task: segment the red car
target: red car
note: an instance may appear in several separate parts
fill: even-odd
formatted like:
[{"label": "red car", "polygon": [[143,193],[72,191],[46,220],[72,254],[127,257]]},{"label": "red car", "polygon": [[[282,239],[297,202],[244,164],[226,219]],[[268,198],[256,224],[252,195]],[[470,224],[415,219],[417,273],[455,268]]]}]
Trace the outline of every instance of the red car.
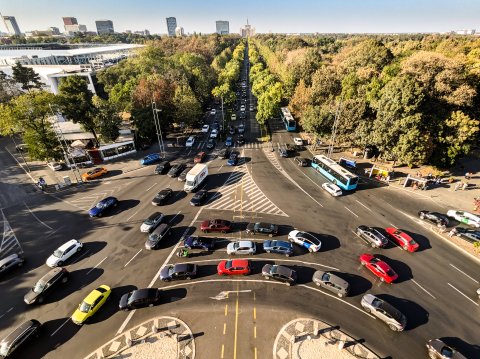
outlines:
[{"label": "red car", "polygon": [[204,159],[206,155],[206,153],[202,151],[203,152],[199,152],[194,158],[194,163],[201,163]]},{"label": "red car", "polygon": [[250,268],[248,260],[240,259],[235,259],[231,260],[224,260],[217,265],[217,271],[218,275],[246,275],[250,274]]},{"label": "red car", "polygon": [[414,252],[418,250],[419,246],[419,245],[414,239],[404,232],[397,229],[393,227],[389,227],[385,229],[388,234],[399,246],[405,250],[410,252]]},{"label": "red car", "polygon": [[389,265],[385,262],[377,258],[370,254],[363,254],[359,257],[361,264],[371,271],[375,275],[381,279],[379,280],[389,283],[391,283],[396,280],[398,276]]},{"label": "red car", "polygon": [[214,219],[212,220],[206,220],[201,223],[201,225],[200,229],[205,233],[213,232],[217,232],[226,233],[230,231],[232,226],[230,221],[218,219]]}]

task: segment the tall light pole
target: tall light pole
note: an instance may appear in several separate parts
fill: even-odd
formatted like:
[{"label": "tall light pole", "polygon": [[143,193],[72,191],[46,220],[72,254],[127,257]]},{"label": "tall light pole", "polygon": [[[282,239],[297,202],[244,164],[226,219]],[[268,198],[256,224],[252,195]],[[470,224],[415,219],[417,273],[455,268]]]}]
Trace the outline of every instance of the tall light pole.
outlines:
[{"label": "tall light pole", "polygon": [[223,94],[221,97],[221,107],[222,115],[223,131],[225,137],[225,126],[226,128],[225,123],[224,111],[223,102]]},{"label": "tall light pole", "polygon": [[331,142],[328,148],[327,157],[330,158],[332,157],[334,149],[334,145],[336,137],[337,128],[342,106],[342,101],[341,99],[337,107],[334,122],[332,127],[332,131]]},{"label": "tall light pole", "polygon": [[156,131],[159,147],[159,151],[161,152],[163,157],[165,156],[164,144],[163,143],[163,138],[161,130],[160,122],[158,116],[158,112],[159,112],[163,111],[161,109],[157,109],[155,101],[152,101],[152,108],[154,120],[155,128],[156,126]]}]

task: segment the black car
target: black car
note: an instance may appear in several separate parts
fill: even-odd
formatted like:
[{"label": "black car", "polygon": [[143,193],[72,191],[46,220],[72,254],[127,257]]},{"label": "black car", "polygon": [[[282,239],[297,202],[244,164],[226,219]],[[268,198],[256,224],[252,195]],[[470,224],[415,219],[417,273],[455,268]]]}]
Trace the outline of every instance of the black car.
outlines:
[{"label": "black car", "polygon": [[218,155],[221,159],[225,159],[229,158],[231,152],[229,148],[225,148],[221,149],[218,153]]},{"label": "black car", "polygon": [[173,280],[177,280],[184,279],[190,280],[192,278],[196,277],[197,273],[197,264],[179,263],[174,265],[168,265],[161,269],[159,279],[166,282]]},{"label": "black car", "polygon": [[25,344],[33,338],[38,338],[40,329],[41,327],[41,323],[34,319],[32,319],[25,322],[19,326],[12,332],[5,337],[0,343],[0,358],[5,358],[11,355],[18,350],[18,348]]},{"label": "black car", "polygon": [[12,254],[0,260],[0,275],[2,275],[6,273],[15,268],[21,267],[24,263],[24,259],[21,255],[17,254]]},{"label": "black car", "polygon": [[35,284],[24,297],[24,302],[29,305],[35,303],[40,304],[44,302],[44,298],[56,287],[60,284],[64,284],[68,282],[69,278],[69,272],[64,268],[58,267],[51,270],[41,278]]},{"label": "black car", "polygon": [[382,247],[386,247],[388,243],[388,240],[381,232],[374,228],[369,227],[364,225],[357,226],[356,233],[357,235],[366,242],[373,247],[379,248]]},{"label": "black car", "polygon": [[231,125],[230,127],[229,125],[229,133],[230,135],[234,135],[235,133],[235,127]]},{"label": "black car", "polygon": [[192,198],[190,201],[190,204],[194,206],[199,206],[203,204],[207,198],[208,196],[208,191],[206,190],[199,190]]},{"label": "black car", "polygon": [[438,226],[439,227],[448,226],[449,224],[449,220],[447,216],[439,213],[437,212],[433,212],[425,210],[422,210],[418,212],[418,216],[422,219],[432,223]]},{"label": "black car", "polygon": [[188,249],[199,249],[207,251],[213,251],[215,246],[216,240],[216,238],[212,237],[206,237],[190,236],[185,239],[184,243],[184,247]]},{"label": "black car", "polygon": [[480,230],[461,227],[454,227],[456,228],[452,229],[451,233],[467,241],[472,243],[476,243],[476,242],[480,243]]},{"label": "black car", "polygon": [[191,169],[191,167],[186,167],[180,174],[177,179],[179,180],[177,181],[181,181],[185,182],[186,180],[186,176]]},{"label": "black car", "polygon": [[248,234],[265,234],[271,237],[272,237],[278,233],[278,226],[275,224],[266,223],[262,222],[258,222],[256,223],[250,223],[247,225],[246,232]]},{"label": "black car", "polygon": [[299,166],[304,167],[308,167],[310,163],[308,159],[301,157],[295,157],[294,160],[297,164]]},{"label": "black car", "polygon": [[245,144],[245,139],[243,135],[239,135],[237,138],[236,142],[238,146],[241,146]]},{"label": "black car", "polygon": [[229,157],[227,161],[227,165],[230,166],[236,166],[238,163],[239,158],[239,154],[236,152],[231,152]]},{"label": "black car", "polygon": [[183,163],[179,163],[172,166],[167,175],[172,178],[177,177],[186,167],[187,166]]},{"label": "black car", "polygon": [[152,204],[157,206],[165,204],[169,197],[170,198],[172,196],[173,192],[174,191],[170,188],[166,188],[159,192],[158,193],[154,198],[152,201]]},{"label": "black car", "polygon": [[167,172],[170,168],[171,167],[170,162],[166,161],[162,161],[164,162],[159,163],[156,167],[154,171],[155,174],[163,174]]},{"label": "black car", "polygon": [[154,249],[156,249],[161,240],[165,237],[171,233],[171,228],[168,224],[164,223],[162,223],[151,233],[145,243],[145,248],[149,250]]},{"label": "black car", "polygon": [[211,149],[215,148],[216,144],[216,143],[215,139],[211,138],[207,141],[206,147],[207,149]]},{"label": "black car", "polygon": [[295,271],[285,266],[277,265],[265,264],[262,270],[262,275],[267,279],[272,279],[283,282],[289,286],[295,283],[297,279],[297,275]]},{"label": "black car", "polygon": [[129,293],[124,294],[121,298],[119,304],[119,309],[125,311],[146,307],[151,307],[159,303],[161,299],[161,291],[156,288],[147,288],[135,290]]},{"label": "black car", "polygon": [[285,147],[280,147],[278,150],[280,157],[287,158],[289,157],[289,154]]}]

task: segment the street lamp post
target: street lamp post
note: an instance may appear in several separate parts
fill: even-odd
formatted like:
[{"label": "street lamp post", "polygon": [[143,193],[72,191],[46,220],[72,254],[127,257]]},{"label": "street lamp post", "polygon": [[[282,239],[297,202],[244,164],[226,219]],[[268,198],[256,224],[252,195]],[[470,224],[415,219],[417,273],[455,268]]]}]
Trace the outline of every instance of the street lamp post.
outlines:
[{"label": "street lamp post", "polygon": [[223,100],[223,94],[221,97],[221,102],[222,118],[223,128],[224,138],[225,136],[225,129],[226,131],[225,126],[226,128],[225,123],[224,111]]},{"label": "street lamp post", "polygon": [[160,122],[158,116],[158,112],[159,112],[163,111],[161,109],[157,109],[155,101],[152,101],[152,108],[154,120],[155,128],[156,126],[156,131],[159,147],[159,151],[161,151],[163,157],[165,156],[165,152],[164,147],[163,138],[161,130]]}]

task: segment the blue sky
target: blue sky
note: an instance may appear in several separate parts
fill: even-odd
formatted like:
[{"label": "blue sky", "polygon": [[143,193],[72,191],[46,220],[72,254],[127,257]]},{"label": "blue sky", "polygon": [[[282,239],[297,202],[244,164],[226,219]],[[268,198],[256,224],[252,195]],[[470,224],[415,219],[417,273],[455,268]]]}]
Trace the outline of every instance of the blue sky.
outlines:
[{"label": "blue sky", "polygon": [[[116,31],[149,29],[152,33],[166,33],[165,16],[175,16],[179,25],[184,27],[186,33],[198,32],[207,33],[215,32],[215,20],[230,20],[230,32],[237,32],[247,19],[260,32],[340,32],[344,33],[359,32],[367,33],[378,32],[441,32],[459,29],[480,29],[480,0],[289,0],[167,0],[11,0],[0,0],[0,12],[5,15],[15,16],[22,31],[39,30],[54,26],[63,30],[62,16],[75,16],[81,24],[85,24],[89,30],[95,31],[95,20],[102,19],[112,20]],[[0,30],[6,31],[2,22]]]}]

